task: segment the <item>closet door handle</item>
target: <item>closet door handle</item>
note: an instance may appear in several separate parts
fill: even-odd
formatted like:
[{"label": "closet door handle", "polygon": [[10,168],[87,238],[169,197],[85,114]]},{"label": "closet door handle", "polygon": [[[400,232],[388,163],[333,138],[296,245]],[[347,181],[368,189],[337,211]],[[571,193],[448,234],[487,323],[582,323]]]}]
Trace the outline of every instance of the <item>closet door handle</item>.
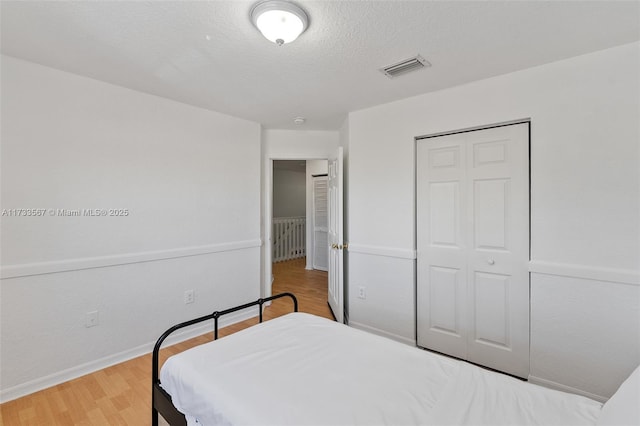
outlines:
[{"label": "closet door handle", "polygon": [[493,259],[488,259],[487,262],[489,265],[493,265],[495,264],[495,260]]}]

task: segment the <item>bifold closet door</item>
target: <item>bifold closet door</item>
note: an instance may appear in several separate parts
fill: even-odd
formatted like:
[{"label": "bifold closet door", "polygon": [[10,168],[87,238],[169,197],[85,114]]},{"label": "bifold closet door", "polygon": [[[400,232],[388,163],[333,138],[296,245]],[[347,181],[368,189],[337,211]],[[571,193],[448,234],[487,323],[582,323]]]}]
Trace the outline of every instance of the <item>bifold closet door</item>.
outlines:
[{"label": "bifold closet door", "polygon": [[328,183],[327,176],[318,176],[313,178],[313,231],[314,235],[313,268],[324,271],[328,271],[329,244],[328,246]]},{"label": "bifold closet door", "polygon": [[529,249],[529,123],[517,124],[423,139],[417,142],[417,217],[417,323],[418,345],[522,377],[527,377],[529,372],[529,276],[528,271]]}]

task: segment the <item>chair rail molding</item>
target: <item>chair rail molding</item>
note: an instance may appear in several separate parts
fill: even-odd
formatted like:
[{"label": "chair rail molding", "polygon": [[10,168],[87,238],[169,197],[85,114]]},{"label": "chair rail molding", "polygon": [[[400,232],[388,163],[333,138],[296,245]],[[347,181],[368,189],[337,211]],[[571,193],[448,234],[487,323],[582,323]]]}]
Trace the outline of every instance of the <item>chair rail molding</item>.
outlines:
[{"label": "chair rail molding", "polygon": [[416,250],[389,247],[375,246],[353,243],[349,243],[348,248],[348,252],[381,256],[398,258],[412,260],[416,260]]},{"label": "chair rail molding", "polygon": [[640,271],[625,269],[620,269],[592,266],[573,264],[558,263],[545,261],[533,260],[529,262],[529,271],[533,273],[560,276],[579,278],[600,281],[640,286]]},{"label": "chair rail molding", "polygon": [[129,264],[164,260],[192,256],[202,255],[261,247],[263,240],[255,239],[197,246],[185,247],[164,250],[129,253],[95,257],[91,257],[32,263],[1,266],[0,271],[0,279],[6,279],[46,274],[66,272],[87,269],[108,267]]}]

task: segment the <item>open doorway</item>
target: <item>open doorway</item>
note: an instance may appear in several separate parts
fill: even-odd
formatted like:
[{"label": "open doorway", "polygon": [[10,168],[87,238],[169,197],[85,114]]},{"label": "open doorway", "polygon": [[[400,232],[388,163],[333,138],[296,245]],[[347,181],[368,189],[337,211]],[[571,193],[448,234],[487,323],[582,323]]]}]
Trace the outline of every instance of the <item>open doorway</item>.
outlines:
[{"label": "open doorway", "polygon": [[306,311],[331,318],[331,312],[327,305],[328,283],[328,256],[327,219],[328,215],[327,198],[327,180],[328,160],[272,160],[272,194],[271,247],[272,293],[289,291],[299,296],[309,307]]}]

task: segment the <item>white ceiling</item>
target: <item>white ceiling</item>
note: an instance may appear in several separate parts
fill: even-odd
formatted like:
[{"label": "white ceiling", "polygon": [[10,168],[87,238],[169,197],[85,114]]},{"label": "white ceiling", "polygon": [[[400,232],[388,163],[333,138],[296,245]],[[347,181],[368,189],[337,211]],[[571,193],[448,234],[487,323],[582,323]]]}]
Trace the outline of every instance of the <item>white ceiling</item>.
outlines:
[{"label": "white ceiling", "polygon": [[[279,47],[263,38],[248,20],[253,1],[228,1],[135,1],[129,2],[1,1],[1,50],[6,54],[126,87],[262,123],[266,128],[338,129],[348,112],[392,101],[639,40],[640,36],[640,1],[357,1],[297,1],[310,16],[310,28],[295,42]],[[380,72],[379,68],[418,54],[423,56],[434,66],[390,80]],[[307,117],[306,125],[297,126],[291,121],[297,116]]]}]

